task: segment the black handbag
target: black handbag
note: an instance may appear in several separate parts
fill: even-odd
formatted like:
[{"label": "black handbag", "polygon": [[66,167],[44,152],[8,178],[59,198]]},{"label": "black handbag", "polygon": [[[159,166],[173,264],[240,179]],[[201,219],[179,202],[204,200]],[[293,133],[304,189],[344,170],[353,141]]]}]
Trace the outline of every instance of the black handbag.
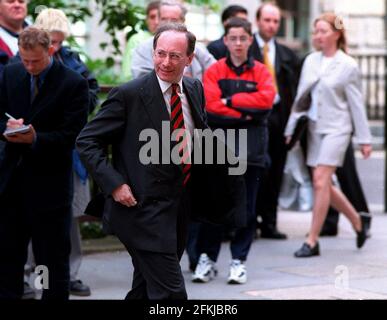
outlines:
[{"label": "black handbag", "polygon": [[287,149],[290,150],[294,147],[298,140],[299,141],[300,140],[304,133],[307,128],[308,124],[308,118],[305,114],[298,119],[298,120],[293,134],[290,141],[287,145]]},{"label": "black handbag", "polygon": [[[308,119],[307,115],[303,115],[298,119],[292,136],[290,141],[287,146],[287,149],[290,150],[294,147],[296,143],[300,140],[308,126]],[[295,107],[295,111],[304,112],[309,110],[312,102],[312,98],[311,93],[315,86],[318,84],[319,80],[317,80],[303,93],[296,103]]]}]

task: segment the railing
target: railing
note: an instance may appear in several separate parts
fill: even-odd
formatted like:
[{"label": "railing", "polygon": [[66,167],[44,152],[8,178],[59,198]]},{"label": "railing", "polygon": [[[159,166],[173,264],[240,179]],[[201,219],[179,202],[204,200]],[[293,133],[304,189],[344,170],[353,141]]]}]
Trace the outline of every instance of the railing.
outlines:
[{"label": "railing", "polygon": [[387,55],[383,54],[375,54],[373,55],[355,55],[354,57],[357,61],[361,70],[363,87],[363,92],[365,96],[365,100],[368,118],[370,120],[383,120],[385,116],[386,95],[387,83],[386,69],[387,65]]}]

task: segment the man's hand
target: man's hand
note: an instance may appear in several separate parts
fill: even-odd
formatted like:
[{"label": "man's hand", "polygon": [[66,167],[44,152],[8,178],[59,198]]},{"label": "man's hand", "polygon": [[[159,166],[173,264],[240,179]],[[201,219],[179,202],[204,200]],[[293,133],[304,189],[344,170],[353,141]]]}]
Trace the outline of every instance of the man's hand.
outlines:
[{"label": "man's hand", "polygon": [[137,202],[132,193],[130,187],[126,184],[124,184],[112,191],[112,195],[115,201],[120,203],[125,206],[130,207],[137,205]]},{"label": "man's hand", "polygon": [[361,152],[363,156],[364,160],[365,159],[369,158],[372,152],[372,145],[370,144],[363,144],[359,147],[361,147]]},{"label": "man's hand", "polygon": [[[13,135],[4,135],[5,139],[10,142],[12,143],[33,144],[33,141],[34,143],[36,137],[36,133],[32,125],[29,125],[30,129],[28,132],[24,133],[17,133]],[[22,126],[24,122],[24,119],[20,118],[21,119],[9,119],[7,123],[7,129],[14,129],[18,128]]]}]

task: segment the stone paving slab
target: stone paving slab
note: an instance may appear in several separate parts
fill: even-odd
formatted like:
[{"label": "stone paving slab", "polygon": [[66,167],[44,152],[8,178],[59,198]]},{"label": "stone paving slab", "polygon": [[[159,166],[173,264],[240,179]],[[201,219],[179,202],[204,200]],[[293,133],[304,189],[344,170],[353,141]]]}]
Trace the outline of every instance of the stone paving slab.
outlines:
[{"label": "stone paving slab", "polygon": [[287,288],[283,288],[271,290],[257,291],[250,291],[244,292],[244,294],[255,297],[257,299],[289,300],[383,300],[387,299],[387,294],[379,294],[372,292],[350,288],[338,288],[333,285],[318,285],[314,286],[310,286]]}]

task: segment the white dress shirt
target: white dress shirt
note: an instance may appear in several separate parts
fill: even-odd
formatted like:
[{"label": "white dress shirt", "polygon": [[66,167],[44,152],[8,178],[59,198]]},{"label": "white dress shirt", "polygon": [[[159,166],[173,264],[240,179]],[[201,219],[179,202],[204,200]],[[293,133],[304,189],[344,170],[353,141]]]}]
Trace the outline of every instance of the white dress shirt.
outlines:
[{"label": "white dress shirt", "polygon": [[[193,151],[192,150],[192,139],[194,132],[194,124],[192,116],[191,111],[186,95],[183,90],[183,86],[182,79],[178,82],[178,94],[181,100],[182,104],[182,108],[185,128],[189,131],[188,144],[189,150]],[[170,102],[172,91],[172,84],[168,82],[163,81],[157,76],[158,81],[166,104],[169,115],[171,114],[171,109]]]}]

